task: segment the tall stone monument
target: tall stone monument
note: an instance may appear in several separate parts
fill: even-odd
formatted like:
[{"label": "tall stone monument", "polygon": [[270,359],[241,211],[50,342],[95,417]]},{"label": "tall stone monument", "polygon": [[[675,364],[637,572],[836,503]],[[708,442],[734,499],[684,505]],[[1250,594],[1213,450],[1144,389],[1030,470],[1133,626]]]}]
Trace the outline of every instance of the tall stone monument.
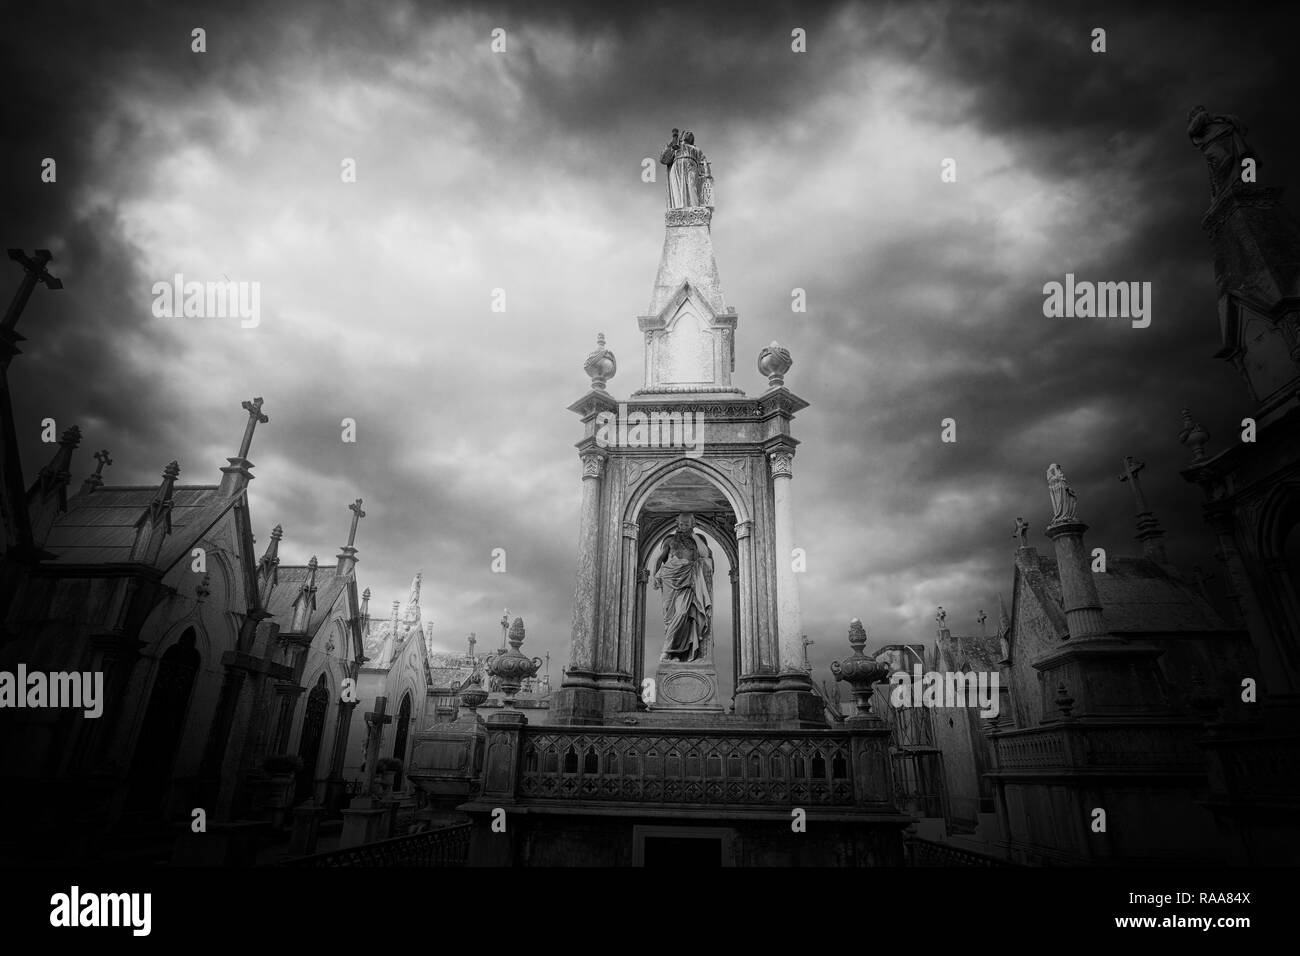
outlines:
[{"label": "tall stone monument", "polygon": [[[711,165],[691,132],[675,131],[660,157],[668,172],[664,243],[647,311],[636,319],[644,340],[643,386],[622,402],[607,390],[618,364],[601,336],[584,364],[592,388],[569,408],[583,420],[583,435],[578,444],[583,487],[569,667],[551,708],[552,719],[568,724],[601,724],[639,710],[720,714],[726,709],[714,663],[714,648],[725,641],[733,649],[734,714],[748,721],[798,727],[825,726],[823,710],[804,667],[798,592],[790,560],[795,543],[791,486],[796,446],[790,422],[808,404],[785,387],[784,376],[793,363],[789,352],[775,342],[759,351],[757,365],[769,387],[755,399],[733,384],[738,314],[724,300],[712,245],[713,185]],[[730,598],[731,634],[717,634],[715,609]],[[653,676],[644,674],[648,642],[659,660]],[[660,594],[662,606],[647,610],[647,585]],[[725,562],[731,589],[716,589]]]}]

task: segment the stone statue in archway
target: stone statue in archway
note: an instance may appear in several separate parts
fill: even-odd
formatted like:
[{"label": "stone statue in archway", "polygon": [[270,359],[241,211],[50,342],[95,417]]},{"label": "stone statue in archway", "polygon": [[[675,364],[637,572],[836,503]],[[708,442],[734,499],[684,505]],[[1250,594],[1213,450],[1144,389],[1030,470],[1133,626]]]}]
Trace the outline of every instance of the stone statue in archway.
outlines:
[{"label": "stone statue in archway", "polygon": [[651,572],[654,589],[663,591],[665,636],[660,662],[688,662],[709,660],[712,638],[712,594],[714,566],[713,557],[705,537],[694,533],[694,516],[689,514],[679,514],[676,520],[676,530],[666,538]]}]

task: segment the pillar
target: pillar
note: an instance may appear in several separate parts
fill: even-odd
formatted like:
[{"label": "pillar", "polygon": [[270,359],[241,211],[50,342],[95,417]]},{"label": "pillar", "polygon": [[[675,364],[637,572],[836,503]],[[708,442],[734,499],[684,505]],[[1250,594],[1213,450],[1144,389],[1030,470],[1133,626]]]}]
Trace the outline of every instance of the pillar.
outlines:
[{"label": "pillar", "polygon": [[824,727],[826,723],[823,705],[814,692],[810,676],[802,667],[802,629],[797,584],[790,557],[794,547],[793,512],[791,490],[793,448],[786,446],[779,446],[769,454],[773,488],[775,572],[777,592],[777,639],[779,670],[777,687],[772,703],[772,715],[785,727]]},{"label": "pillar", "polygon": [[553,697],[553,718],[560,723],[596,724],[602,720],[603,706],[595,675],[598,634],[597,621],[599,586],[598,572],[601,484],[606,455],[596,452],[583,452],[581,456],[583,467],[583,494],[581,507],[576,579],[573,606],[571,655],[569,667],[562,686]]},{"label": "pillar", "polygon": [[802,674],[801,617],[796,579],[791,564],[791,555],[794,545],[793,511],[791,490],[793,450],[780,450],[769,454],[773,487],[776,577],[777,587],[777,618],[779,659],[779,670],[782,675],[795,672]]},{"label": "pillar", "polygon": [[1081,522],[1064,522],[1050,525],[1045,532],[1055,545],[1064,611],[1070,639],[1075,640],[1089,637],[1104,636],[1108,633],[1102,614],[1100,602],[1091,570],[1091,556],[1084,543],[1083,536],[1088,527]]}]

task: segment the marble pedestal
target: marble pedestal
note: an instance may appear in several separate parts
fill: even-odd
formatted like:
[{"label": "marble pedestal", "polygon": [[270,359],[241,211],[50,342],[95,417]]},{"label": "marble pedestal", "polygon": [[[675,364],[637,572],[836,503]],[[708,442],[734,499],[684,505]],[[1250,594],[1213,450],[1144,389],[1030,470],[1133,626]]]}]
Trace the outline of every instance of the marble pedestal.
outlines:
[{"label": "marble pedestal", "polygon": [[716,668],[712,660],[690,662],[660,662],[656,671],[655,700],[650,706],[650,710],[665,710],[720,714],[724,711],[718,702],[718,681]]}]

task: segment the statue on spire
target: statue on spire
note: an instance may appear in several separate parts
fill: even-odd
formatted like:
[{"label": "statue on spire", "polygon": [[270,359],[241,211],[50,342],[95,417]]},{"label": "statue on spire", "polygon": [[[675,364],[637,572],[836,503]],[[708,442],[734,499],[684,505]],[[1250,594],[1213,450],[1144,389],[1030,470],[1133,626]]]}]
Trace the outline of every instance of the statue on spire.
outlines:
[{"label": "statue on spire", "polygon": [[1046,475],[1053,509],[1052,526],[1076,521],[1077,496],[1067,481],[1062,468],[1053,462],[1049,467]]},{"label": "statue on spire", "polygon": [[673,129],[670,140],[661,154],[660,162],[668,168],[667,191],[669,209],[706,206],[711,208],[713,204],[711,167],[704,153],[696,145],[693,131]]},{"label": "statue on spire", "polygon": [[1196,106],[1190,111],[1187,132],[1193,144],[1202,151],[1208,164],[1211,184],[1211,201],[1216,200],[1236,183],[1241,182],[1243,160],[1257,159],[1254,152],[1244,139],[1246,128],[1236,116],[1211,114],[1202,106]]}]

